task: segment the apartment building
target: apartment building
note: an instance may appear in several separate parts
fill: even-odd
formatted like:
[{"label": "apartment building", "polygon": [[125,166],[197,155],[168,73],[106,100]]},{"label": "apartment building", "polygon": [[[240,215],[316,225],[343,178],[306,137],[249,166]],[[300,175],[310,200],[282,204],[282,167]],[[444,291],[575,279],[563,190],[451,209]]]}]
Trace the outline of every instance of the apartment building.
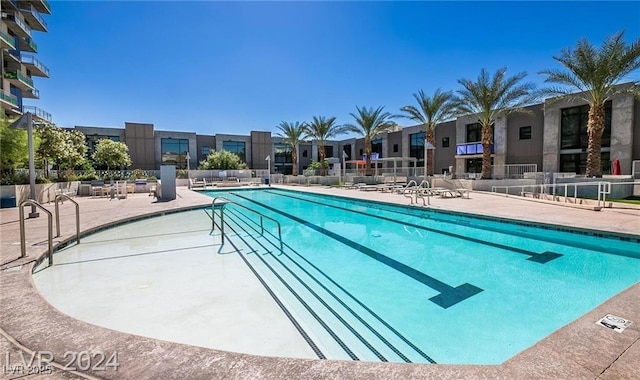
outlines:
[{"label": "apartment building", "polygon": [[[550,99],[526,108],[527,113],[499,117],[494,126],[494,143],[492,149],[492,163],[496,166],[523,164],[535,165],[536,171],[585,174],[586,165],[588,105],[573,96],[559,99]],[[213,135],[199,135],[193,132],[157,131],[152,124],[126,123],[124,128],[74,127],[86,134],[90,154],[96,141],[102,137],[125,142],[132,157],[132,168],[157,169],[163,164],[174,164],[179,168],[186,168],[188,151],[192,170],[212,151],[226,150],[236,154],[252,169],[267,169],[268,163],[264,160],[268,154],[271,158],[271,168],[274,173],[292,174],[291,147],[282,138],[263,131],[253,131],[248,135],[217,134]],[[611,162],[617,159],[621,163],[622,174],[632,174],[632,162],[640,160],[640,100],[627,93],[613,96],[605,105],[605,129],[602,139],[602,165],[604,174],[610,173]],[[458,176],[480,173],[482,168],[481,128],[474,116],[465,116],[439,124],[435,130],[434,173],[454,172]],[[397,158],[410,158],[399,165],[425,168],[425,133],[423,125],[416,125],[381,134],[372,141],[372,149],[380,159]],[[349,161],[362,160],[364,152],[364,138],[325,141],[325,156],[342,159],[344,152]],[[319,157],[317,141],[303,141],[298,147],[298,174]],[[383,160],[375,164],[381,169],[393,167],[391,160]],[[415,169],[416,175],[422,175],[425,169]]]},{"label": "apartment building", "polygon": [[44,15],[51,15],[51,8],[48,0],[0,0],[0,59],[2,63],[2,71],[0,79],[0,106],[5,115],[18,116],[28,111],[36,118],[51,121],[51,115],[42,109],[31,104],[31,100],[36,100],[40,97],[34,77],[48,78],[50,74],[47,66],[37,58],[38,47],[36,42],[38,33],[47,32],[48,28]]}]

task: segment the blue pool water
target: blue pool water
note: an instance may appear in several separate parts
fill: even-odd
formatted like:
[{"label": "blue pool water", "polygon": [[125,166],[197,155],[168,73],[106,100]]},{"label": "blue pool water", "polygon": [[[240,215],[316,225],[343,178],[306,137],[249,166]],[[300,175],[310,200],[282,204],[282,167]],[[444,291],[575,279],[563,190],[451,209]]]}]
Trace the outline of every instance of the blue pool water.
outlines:
[{"label": "blue pool water", "polygon": [[284,250],[280,252],[275,223],[264,219],[265,235],[260,234],[259,217],[233,204],[225,206],[225,225],[228,243],[237,248],[277,297],[319,357],[346,359],[469,364],[496,364],[501,363],[640,280],[640,245],[636,240],[602,237],[460,214],[375,203],[276,189],[263,190],[236,190],[208,192],[211,197],[223,196],[280,222]]}]

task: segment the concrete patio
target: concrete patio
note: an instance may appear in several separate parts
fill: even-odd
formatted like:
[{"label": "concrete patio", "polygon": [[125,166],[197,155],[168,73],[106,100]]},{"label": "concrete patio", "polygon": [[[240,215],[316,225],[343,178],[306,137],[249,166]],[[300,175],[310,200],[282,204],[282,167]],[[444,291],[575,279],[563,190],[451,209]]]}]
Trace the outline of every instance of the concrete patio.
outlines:
[{"label": "concrete patio", "polygon": [[[27,256],[21,259],[18,208],[0,209],[0,350],[2,378],[12,379],[26,374],[8,372],[5,353],[10,353],[17,365],[19,350],[28,359],[35,353],[50,351],[56,360],[53,373],[40,376],[63,379],[74,378],[141,379],[176,378],[201,379],[270,378],[343,378],[379,379],[436,378],[475,379],[483,378],[525,379],[631,379],[640,377],[640,282],[634,285],[501,365],[493,366],[381,363],[261,357],[191,346],[122,333],[82,322],[61,313],[51,306],[35,288],[31,275],[36,260],[47,253],[47,218],[42,212],[39,218],[26,220]],[[431,208],[456,211],[632,235],[640,239],[640,210],[633,207],[595,211],[472,191],[470,199],[452,198],[431,198]],[[80,206],[81,231],[85,233],[128,219],[210,205],[211,198],[185,188],[178,188],[175,201],[159,202],[145,194],[136,194],[120,201],[103,198],[75,197]],[[106,354],[117,352],[119,368],[100,371],[69,372],[62,369],[67,362],[65,352],[100,351]],[[286,187],[297,190],[382,201],[406,205],[410,200],[397,194],[318,187]],[[54,244],[67,241],[75,236],[74,209],[70,201],[61,206],[62,236],[54,239]],[[633,324],[621,334],[594,323],[607,314],[613,314],[632,320]],[[53,212],[53,203],[45,206]]]}]

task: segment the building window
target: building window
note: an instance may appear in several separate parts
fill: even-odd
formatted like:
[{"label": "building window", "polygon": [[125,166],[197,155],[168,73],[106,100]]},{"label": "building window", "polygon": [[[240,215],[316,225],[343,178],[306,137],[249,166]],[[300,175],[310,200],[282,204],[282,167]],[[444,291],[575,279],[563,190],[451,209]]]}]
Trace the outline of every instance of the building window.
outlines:
[{"label": "building window", "polygon": [[292,147],[290,144],[280,143],[275,143],[274,146],[274,168],[276,173],[284,174],[287,175],[292,174],[293,165],[292,156]]},{"label": "building window", "polygon": [[324,149],[325,153],[325,158],[333,157],[333,146],[329,146],[325,145]]},{"label": "building window", "polygon": [[399,151],[399,147],[398,144],[394,144],[393,147],[393,152],[396,153]]},{"label": "building window", "polygon": [[442,146],[443,148],[448,147],[450,146],[450,142],[449,137],[443,137],[442,140]]},{"label": "building window", "polygon": [[341,160],[346,154],[347,159],[346,157],[347,160],[350,159],[351,153],[351,145],[349,144],[347,144],[343,146],[343,157],[340,157]]},{"label": "building window", "polygon": [[[586,149],[588,145],[588,138],[587,129],[589,105],[562,109],[561,114],[561,149]],[[610,147],[611,131],[611,101],[605,102],[605,128],[602,137],[602,147]]]},{"label": "building window", "polygon": [[302,156],[303,157],[305,157],[305,159],[308,155],[306,148],[304,151],[303,149]]},{"label": "building window", "polygon": [[410,134],[410,157],[413,157],[417,159],[416,166],[420,167],[424,167],[424,154],[425,132],[418,132],[420,133]]},{"label": "building window", "polygon": [[[482,140],[482,127],[480,123],[472,123],[474,124],[470,124],[466,125],[466,133],[467,131],[466,137],[466,141],[467,143],[476,142],[481,142]],[[492,136],[495,136],[494,126],[493,123],[491,127],[492,129]]]},{"label": "building window", "polygon": [[[572,153],[570,154],[560,154],[560,172],[565,172],[581,174],[586,172],[587,153]],[[601,166],[603,174],[610,174],[611,169],[610,164],[610,152],[601,152]]]},{"label": "building window", "polygon": [[176,165],[176,168],[182,169],[186,168],[186,155],[189,149],[188,139],[184,139],[162,138],[161,141],[161,164]]},{"label": "building window", "polygon": [[201,155],[202,159],[205,160],[208,156],[210,152],[210,147],[208,146],[202,146]]},{"label": "building window", "polygon": [[371,141],[372,147],[372,153],[378,153],[378,158],[383,158],[382,151],[382,140],[380,137],[379,139],[375,139]]},{"label": "building window", "polygon": [[240,159],[243,163],[246,163],[246,157],[245,142],[237,141],[223,141],[223,150],[233,153],[235,153]]},{"label": "building window", "polygon": [[527,140],[531,139],[532,135],[532,127],[530,126],[526,126],[524,127],[520,127],[519,130],[519,139],[522,140]]}]

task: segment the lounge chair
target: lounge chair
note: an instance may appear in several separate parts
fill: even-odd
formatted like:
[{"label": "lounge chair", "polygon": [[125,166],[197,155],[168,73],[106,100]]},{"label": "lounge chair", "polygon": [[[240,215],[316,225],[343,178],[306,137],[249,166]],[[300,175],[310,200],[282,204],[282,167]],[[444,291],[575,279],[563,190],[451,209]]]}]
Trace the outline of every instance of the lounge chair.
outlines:
[{"label": "lounge chair", "polygon": [[204,190],[206,187],[206,183],[204,180],[200,181],[198,181],[196,177],[196,179],[193,179],[189,178],[189,184],[190,184],[189,188],[193,190],[194,189],[199,188]]}]

